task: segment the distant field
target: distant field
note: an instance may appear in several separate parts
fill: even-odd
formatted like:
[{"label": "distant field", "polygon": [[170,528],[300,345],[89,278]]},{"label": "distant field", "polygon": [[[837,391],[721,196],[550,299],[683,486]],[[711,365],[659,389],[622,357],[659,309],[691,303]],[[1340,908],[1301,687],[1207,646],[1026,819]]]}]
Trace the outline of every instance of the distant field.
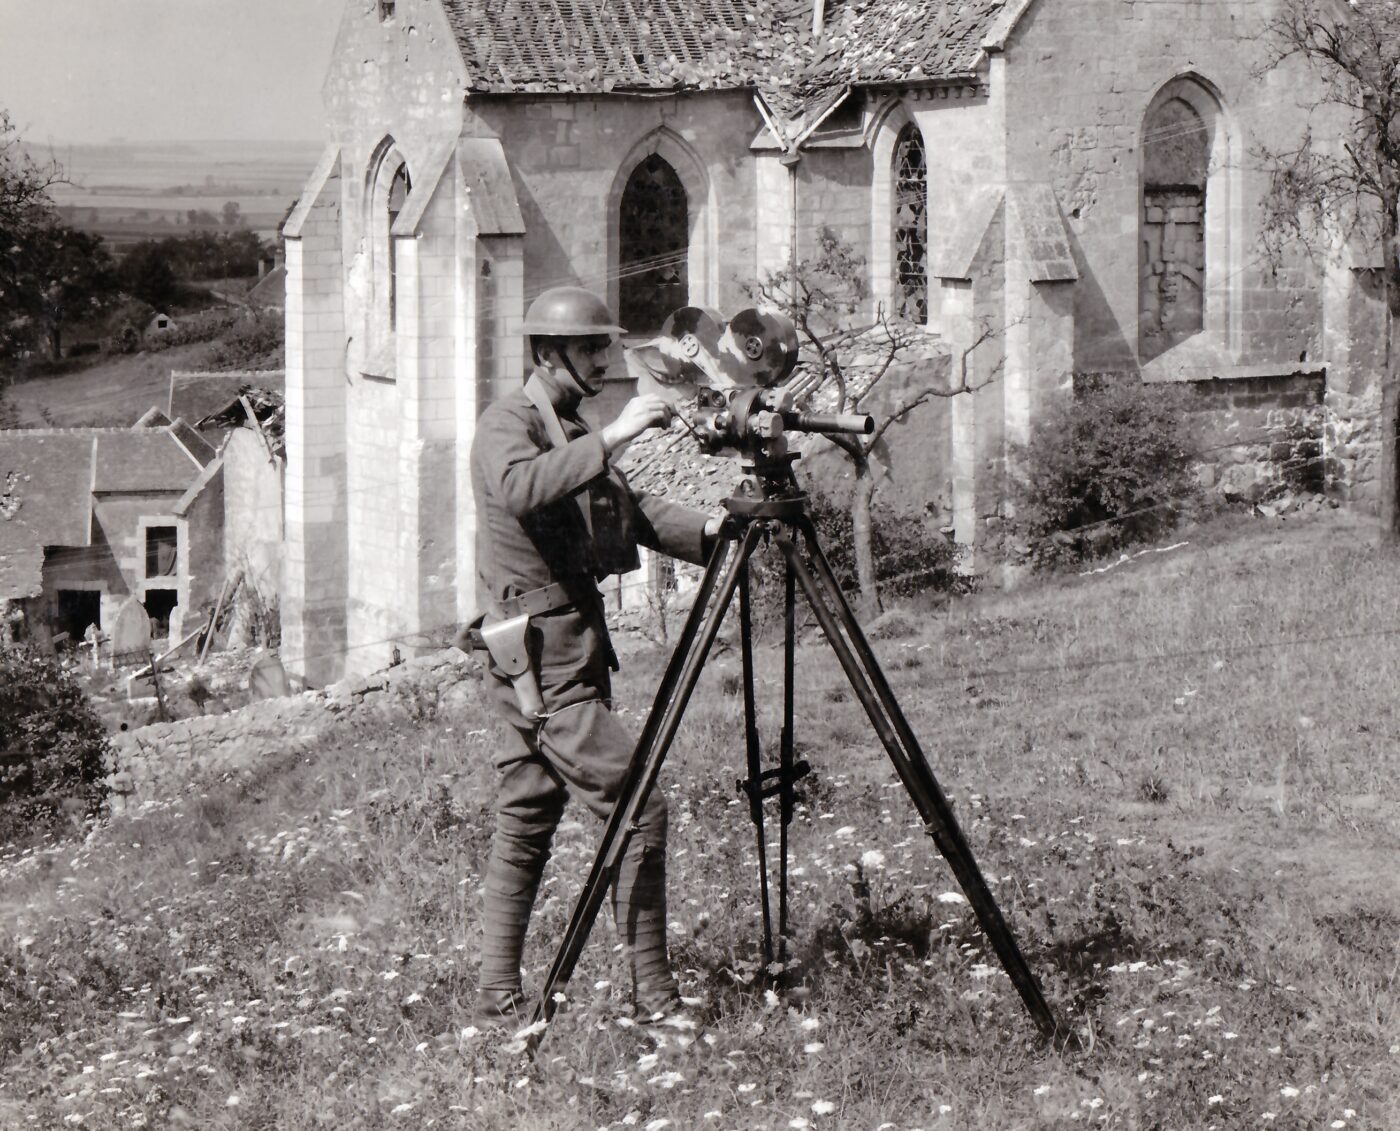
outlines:
[{"label": "distant field", "polygon": [[[164,145],[114,145],[59,147],[52,155],[64,169],[70,183],[54,186],[50,195],[68,222],[117,243],[189,232],[189,212],[205,212],[219,218],[226,202],[237,203],[245,225],[266,236],[271,235],[317,160],[319,143],[196,142]],[[193,225],[195,231],[218,226],[206,223]]]}]

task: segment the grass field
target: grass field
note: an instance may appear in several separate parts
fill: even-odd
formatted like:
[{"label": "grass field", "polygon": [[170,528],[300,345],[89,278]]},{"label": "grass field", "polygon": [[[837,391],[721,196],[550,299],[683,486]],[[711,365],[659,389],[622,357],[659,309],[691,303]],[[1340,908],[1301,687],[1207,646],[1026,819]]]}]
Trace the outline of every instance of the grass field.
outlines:
[{"label": "grass field", "polygon": [[[479,878],[486,851],[494,723],[479,709],[453,716],[424,701],[407,717],[354,727],[314,753],[114,819],[80,843],[0,856],[0,1127],[820,1128],[1392,1128],[1400,1125],[1400,901],[1396,865],[1400,836],[1400,576],[1357,519],[1333,513],[1285,523],[1230,518],[1184,534],[1189,544],[1099,573],[971,597],[888,624],[877,646],[1013,928],[1075,1042],[1041,1044],[821,646],[802,648],[798,745],[817,768],[794,826],[794,963],[779,973],[759,968],[752,829],[732,787],[743,758],[733,651],[714,657],[661,783],[671,802],[671,946],[686,992],[704,1000],[700,1039],[656,1044],[621,1023],[623,974],[609,925],[600,924],[535,1065],[471,1026]],[[566,818],[536,914],[526,975],[537,982],[588,864],[597,824]],[[635,724],[662,659],[654,646],[629,641],[618,700]]]}]

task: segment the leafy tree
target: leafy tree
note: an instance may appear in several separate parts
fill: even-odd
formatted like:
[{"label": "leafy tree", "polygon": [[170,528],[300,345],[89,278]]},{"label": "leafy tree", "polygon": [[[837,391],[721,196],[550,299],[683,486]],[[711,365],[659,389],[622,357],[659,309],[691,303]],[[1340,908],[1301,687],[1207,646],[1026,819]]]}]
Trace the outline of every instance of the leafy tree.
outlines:
[{"label": "leafy tree", "polygon": [[968,381],[968,357],[994,334],[986,329],[955,360],[955,376],[946,382],[930,374],[916,382],[892,406],[881,403],[886,380],[915,342],[917,329],[890,318],[881,305],[872,320],[862,314],[868,307],[865,262],[838,234],[826,227],[818,235],[816,254],[765,276],[761,282],[748,288],[751,299],[783,311],[793,319],[815,375],[806,398],[823,398],[823,408],[842,413],[866,413],[875,416],[875,428],[869,436],[835,434],[822,437],[843,452],[855,480],[850,501],[851,539],[861,605],[868,614],[881,609],[873,510],[878,481],[880,445],[893,426],[907,420],[922,404],[975,391]]},{"label": "leafy tree", "polygon": [[46,348],[55,358],[61,353],[61,329],[66,319],[98,311],[113,295],[115,283],[110,256],[100,238],[64,224],[48,198],[47,190],[62,177],[56,165],[37,165],[23,148],[8,114],[0,109],[0,356],[12,356],[37,348]]},{"label": "leafy tree", "polygon": [[133,246],[122,260],[119,273],[123,288],[131,295],[157,308],[168,306],[178,297],[179,283],[167,251],[160,243],[144,241]]},{"label": "leafy tree", "polygon": [[235,228],[242,222],[240,204],[234,201],[228,201],[222,206],[221,216],[225,228]]},{"label": "leafy tree", "polygon": [[[1276,254],[1284,242],[1299,240],[1306,246],[1335,246],[1341,240],[1360,239],[1383,248],[1382,280],[1386,310],[1381,417],[1380,504],[1383,536],[1390,542],[1400,541],[1400,512],[1397,508],[1400,474],[1397,429],[1400,425],[1400,346],[1395,333],[1400,322],[1400,98],[1400,6],[1392,0],[1283,0],[1265,30],[1269,53],[1266,70],[1294,63],[1306,68],[1315,83],[1309,126],[1295,148],[1284,151],[1261,150],[1272,177],[1266,204],[1266,234]],[[1311,130],[1315,123],[1322,138],[1339,138],[1337,143],[1320,142]]]}]

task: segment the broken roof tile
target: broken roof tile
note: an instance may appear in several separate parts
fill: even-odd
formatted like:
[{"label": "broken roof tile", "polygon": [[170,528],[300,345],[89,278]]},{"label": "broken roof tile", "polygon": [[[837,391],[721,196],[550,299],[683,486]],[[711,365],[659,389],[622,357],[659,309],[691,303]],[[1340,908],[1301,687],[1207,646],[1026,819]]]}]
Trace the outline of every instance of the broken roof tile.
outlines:
[{"label": "broken roof tile", "polygon": [[45,546],[88,546],[91,529],[91,489],[96,438],[92,430],[26,430],[0,432],[0,600],[34,597],[42,592],[42,571]]},{"label": "broken roof tile", "polygon": [[1006,7],[1005,0],[852,0],[827,4],[824,27],[814,36],[812,0],[442,0],[475,91],[594,93],[618,90],[761,89],[780,115],[803,116],[813,96],[842,84],[961,78],[974,74],[983,59],[982,43]]}]

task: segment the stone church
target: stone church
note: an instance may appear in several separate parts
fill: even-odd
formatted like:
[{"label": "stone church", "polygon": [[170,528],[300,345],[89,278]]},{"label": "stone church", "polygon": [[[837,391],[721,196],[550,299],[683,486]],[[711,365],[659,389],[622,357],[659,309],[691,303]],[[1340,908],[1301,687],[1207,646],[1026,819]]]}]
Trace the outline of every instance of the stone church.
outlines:
[{"label": "stone church", "polygon": [[909,501],[968,545],[988,541],[1003,511],[1007,452],[1028,437],[1049,398],[1071,396],[1075,378],[1095,372],[1188,384],[1219,461],[1202,472],[1223,485],[1268,482],[1279,436],[1306,434],[1333,492],[1366,503],[1374,460],[1380,309],[1373,296],[1373,261],[1342,248],[1329,262],[1270,263],[1259,249],[1266,176],[1251,155],[1301,136],[1303,73],[1281,70],[1256,78],[1267,0],[348,0],[325,90],[329,143],[286,225],[287,445],[283,650],[289,666],[314,683],[384,665],[394,648],[409,655],[473,613],[474,521],[466,458],[479,411],[526,370],[519,325],[528,299],[554,283],[578,283],[605,293],[630,331],[649,336],[675,306],[698,303],[731,312],[747,304],[744,285],[809,253],[828,227],[863,257],[872,303],[917,324],[971,370],[977,393],[938,401],[910,418],[888,474]]}]

